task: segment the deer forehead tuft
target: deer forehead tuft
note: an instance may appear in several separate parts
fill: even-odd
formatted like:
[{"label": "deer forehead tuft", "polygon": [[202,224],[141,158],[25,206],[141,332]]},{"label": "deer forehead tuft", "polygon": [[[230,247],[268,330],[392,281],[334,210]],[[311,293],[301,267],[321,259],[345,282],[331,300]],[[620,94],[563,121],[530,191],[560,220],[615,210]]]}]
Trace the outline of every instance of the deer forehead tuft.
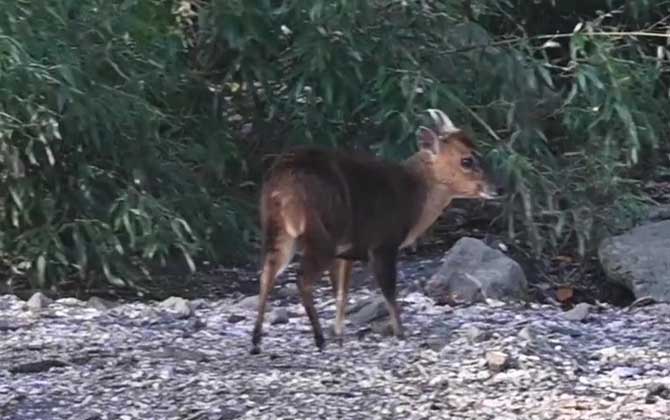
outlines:
[{"label": "deer forehead tuft", "polygon": [[459,131],[454,133],[449,136],[449,140],[454,142],[459,143],[466,148],[476,152],[477,147],[472,138],[462,131]]},{"label": "deer forehead tuft", "polygon": [[476,145],[470,137],[461,133],[457,133],[445,136],[441,139],[442,141],[443,148],[441,148],[442,153],[441,154],[445,156],[454,156],[469,155],[478,156],[478,151]]}]

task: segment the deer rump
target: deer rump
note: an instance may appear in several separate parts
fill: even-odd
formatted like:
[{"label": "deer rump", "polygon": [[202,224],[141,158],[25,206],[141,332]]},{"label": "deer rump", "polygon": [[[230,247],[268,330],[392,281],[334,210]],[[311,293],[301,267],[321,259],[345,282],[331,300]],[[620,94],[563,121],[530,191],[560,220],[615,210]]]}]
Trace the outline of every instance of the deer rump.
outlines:
[{"label": "deer rump", "polygon": [[382,247],[399,247],[406,237],[419,216],[426,191],[420,179],[400,164],[383,161],[374,157],[311,148],[292,152],[279,158],[272,167],[262,189],[261,206],[261,219],[264,239],[263,249],[266,253],[273,250],[276,241],[285,234],[296,240],[298,251],[308,244],[310,252],[326,257],[354,260],[368,260],[370,250]]}]

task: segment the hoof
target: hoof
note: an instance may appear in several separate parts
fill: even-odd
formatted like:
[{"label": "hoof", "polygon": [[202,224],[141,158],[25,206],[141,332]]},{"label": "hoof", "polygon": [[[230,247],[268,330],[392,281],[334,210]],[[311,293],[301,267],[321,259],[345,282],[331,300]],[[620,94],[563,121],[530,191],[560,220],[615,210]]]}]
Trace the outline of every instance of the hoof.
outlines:
[{"label": "hoof", "polygon": [[323,337],[321,336],[315,338],[315,343],[317,348],[319,352],[322,352],[324,350],[325,346],[325,341]]},{"label": "hoof", "polygon": [[256,345],[253,345],[250,350],[250,354],[253,355],[257,355],[261,353],[260,346]]}]

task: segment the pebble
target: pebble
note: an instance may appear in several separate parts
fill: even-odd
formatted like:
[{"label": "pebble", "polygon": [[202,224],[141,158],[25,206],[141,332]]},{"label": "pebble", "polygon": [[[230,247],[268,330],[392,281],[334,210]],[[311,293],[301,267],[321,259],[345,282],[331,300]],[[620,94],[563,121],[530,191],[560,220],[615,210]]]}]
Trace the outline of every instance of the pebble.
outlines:
[{"label": "pebble", "polygon": [[65,297],[67,298],[61,298],[56,300],[55,303],[66,306],[79,306],[83,304],[83,302],[78,299],[70,297]]},{"label": "pebble", "polygon": [[281,298],[291,298],[299,296],[299,291],[297,285],[294,283],[288,283],[277,289],[277,296]]},{"label": "pebble", "polygon": [[618,349],[615,347],[607,347],[597,351],[598,354],[604,359],[609,359],[614,357],[620,353]]},{"label": "pebble", "polygon": [[283,307],[279,307],[274,309],[271,314],[270,319],[270,323],[273,325],[285,324],[289,322],[289,314],[287,309]]},{"label": "pebble", "polygon": [[[448,311],[415,293],[402,302],[402,317],[406,333],[404,341],[385,336],[377,326],[389,324],[386,316],[358,327],[347,321],[342,348],[327,334],[325,350],[316,350],[311,327],[299,303],[275,302],[266,322],[260,355],[249,355],[258,297],[207,299],[187,321],[173,316],[160,316],[165,310],[160,303],[122,303],[103,314],[81,305],[60,305],[58,317],[35,317],[14,298],[0,296],[0,319],[8,320],[0,350],[0,402],[12,419],[72,419],[91,413],[110,413],[131,418],[237,418],[241,420],[283,418],[385,418],[532,419],[587,418],[598,420],[621,418],[667,419],[670,406],[668,373],[670,324],[665,322],[655,304],[628,311],[606,308],[588,312],[587,322],[571,322],[560,309],[540,305],[530,308],[510,305],[493,309],[485,303]],[[334,323],[334,305],[329,283],[317,287],[315,299],[324,331]],[[352,300],[366,302],[357,311],[379,298],[378,288],[360,287],[350,292]],[[275,316],[285,310],[290,322],[270,325]],[[10,366],[28,366],[23,372],[9,373]],[[37,361],[51,361],[46,367],[29,369]],[[356,330],[363,328],[370,331],[357,340]]]},{"label": "pebble", "polygon": [[237,302],[236,306],[241,309],[245,310],[249,310],[251,309],[256,310],[259,304],[259,296],[257,295],[253,295],[244,298]]},{"label": "pebble", "polygon": [[586,303],[578,303],[575,307],[564,313],[564,317],[568,320],[575,322],[581,322],[585,320],[588,316],[590,311],[590,305]]},{"label": "pebble", "polygon": [[170,297],[165,300],[159,304],[159,307],[173,313],[176,317],[181,319],[190,317],[192,315],[193,311],[191,307],[190,302],[183,298],[179,297]]},{"label": "pebble", "polygon": [[531,342],[535,341],[537,339],[537,335],[533,328],[529,326],[526,326],[522,329],[521,329],[518,335],[522,340],[527,340],[525,341]]},{"label": "pebble", "polygon": [[388,316],[388,312],[385,301],[383,297],[377,297],[370,300],[348,316],[351,322],[361,325],[371,323],[371,322]]},{"label": "pebble", "polygon": [[503,370],[508,367],[510,360],[509,355],[503,352],[497,351],[490,351],[486,353],[486,362],[489,369],[494,372],[498,372]]},{"label": "pebble", "polygon": [[655,382],[647,385],[647,394],[645,398],[645,402],[649,404],[653,404],[660,398],[666,400],[670,400],[670,388],[668,385],[661,383]]},{"label": "pebble", "polygon": [[472,342],[480,342],[485,341],[492,337],[490,331],[485,331],[473,325],[470,325],[464,328],[464,333],[467,338]]},{"label": "pebble", "polygon": [[96,309],[100,311],[105,311],[116,306],[113,302],[104,299],[96,296],[93,296],[88,299],[87,304],[90,307]]},{"label": "pebble", "polygon": [[635,376],[640,374],[641,370],[639,368],[629,367],[617,367],[611,372],[613,376],[620,378],[627,378]]}]

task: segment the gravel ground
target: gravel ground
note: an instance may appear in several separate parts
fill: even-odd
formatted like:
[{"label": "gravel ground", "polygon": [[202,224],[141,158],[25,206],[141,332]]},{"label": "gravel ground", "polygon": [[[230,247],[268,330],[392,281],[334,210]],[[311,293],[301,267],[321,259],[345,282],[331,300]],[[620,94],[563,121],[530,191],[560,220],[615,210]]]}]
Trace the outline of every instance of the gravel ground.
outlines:
[{"label": "gravel ground", "polygon": [[[0,296],[0,417],[4,420],[73,419],[421,419],[666,419],[670,417],[670,305],[662,304],[623,309],[600,305],[567,314],[552,306],[513,305],[491,302],[464,307],[436,306],[416,288],[404,287],[401,296],[407,339],[400,341],[388,336],[386,319],[347,324],[343,348],[331,341],[322,354],[315,350],[309,325],[292,284],[285,284],[275,290],[274,310],[267,318],[261,356],[248,354],[254,311],[254,297],[184,301],[174,299],[165,303],[127,303],[108,308],[68,298],[42,305],[42,309],[28,309],[26,303],[13,296]],[[317,296],[320,319],[328,335],[334,319],[334,304],[325,281]],[[377,290],[359,286],[351,294],[352,318],[377,302]],[[416,270],[404,273],[404,282],[421,275],[421,263]]]}]

